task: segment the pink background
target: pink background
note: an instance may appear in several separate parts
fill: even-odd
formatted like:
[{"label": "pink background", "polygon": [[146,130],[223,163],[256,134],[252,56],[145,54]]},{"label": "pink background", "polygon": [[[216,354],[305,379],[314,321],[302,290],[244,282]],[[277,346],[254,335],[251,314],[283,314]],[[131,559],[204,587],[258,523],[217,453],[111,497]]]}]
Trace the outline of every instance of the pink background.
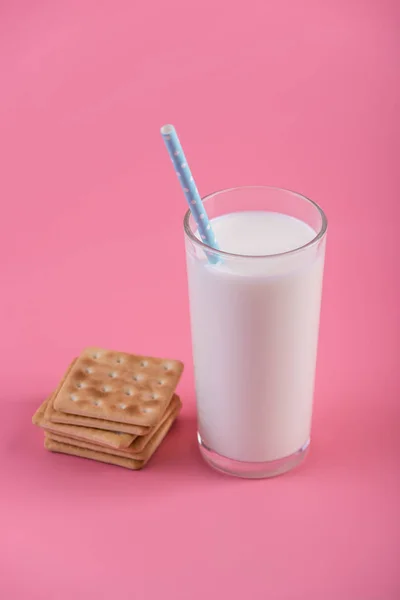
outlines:
[{"label": "pink background", "polygon": [[[200,599],[207,598],[389,600],[400,597],[400,579],[395,570],[399,545],[399,401],[400,299],[398,247],[399,193],[399,4],[394,0],[288,0],[269,2],[265,0],[69,1],[40,0],[25,2],[3,0],[0,5],[1,253],[0,309],[1,407],[4,419],[0,440],[2,487],[0,502],[0,596],[9,599],[129,598]],[[202,464],[195,442],[195,412],[182,227],[185,204],[158,131],[166,121],[176,125],[203,194],[225,187],[243,184],[272,184],[298,190],[322,204],[330,220],[312,451],[307,463],[297,471],[275,480],[250,482],[223,477]],[[54,387],[72,357],[88,344],[182,358],[187,366],[180,389],[185,405],[180,422],[146,471],[138,473],[44,452],[41,433],[29,423],[34,409]]]}]

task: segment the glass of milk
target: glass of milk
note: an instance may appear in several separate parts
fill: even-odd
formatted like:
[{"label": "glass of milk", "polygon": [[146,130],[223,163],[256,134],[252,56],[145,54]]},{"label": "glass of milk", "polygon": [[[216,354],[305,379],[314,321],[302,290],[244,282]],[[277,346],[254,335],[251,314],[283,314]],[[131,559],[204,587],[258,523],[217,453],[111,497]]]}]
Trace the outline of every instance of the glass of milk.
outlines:
[{"label": "glass of milk", "polygon": [[[278,475],[298,465],[305,457],[309,448],[327,223],[325,215],[316,203],[297,193],[282,189],[256,186],[235,188],[216,192],[202,199],[220,248],[218,252],[201,241],[194,220],[189,210],[184,220],[198,421],[198,439],[201,452],[206,461],[218,470],[241,477],[258,478]],[[219,260],[210,261],[211,253]]]}]

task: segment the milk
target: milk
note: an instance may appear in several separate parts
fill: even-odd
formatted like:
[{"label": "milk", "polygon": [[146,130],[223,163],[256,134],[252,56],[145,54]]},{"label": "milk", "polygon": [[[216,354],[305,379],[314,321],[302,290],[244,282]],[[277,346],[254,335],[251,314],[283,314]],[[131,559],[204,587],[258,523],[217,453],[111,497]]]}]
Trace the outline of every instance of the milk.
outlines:
[{"label": "milk", "polygon": [[271,212],[255,211],[233,213],[211,220],[221,251],[243,255],[239,257],[226,257],[218,264],[210,264],[203,251],[200,255],[188,250],[187,259],[199,433],[203,444],[220,455],[237,461],[260,462],[277,460],[295,453],[308,443],[310,433],[324,257],[324,243],[284,255],[314,240],[316,233],[309,225],[293,217]]}]

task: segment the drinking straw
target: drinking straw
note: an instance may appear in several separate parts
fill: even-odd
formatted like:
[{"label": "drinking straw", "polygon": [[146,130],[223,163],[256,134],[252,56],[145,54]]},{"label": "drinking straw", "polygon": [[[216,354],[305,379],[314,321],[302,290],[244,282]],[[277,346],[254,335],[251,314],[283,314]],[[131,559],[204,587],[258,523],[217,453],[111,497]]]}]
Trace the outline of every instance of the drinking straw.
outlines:
[{"label": "drinking straw", "polygon": [[[161,133],[167,149],[173,163],[175,171],[184,193],[191,212],[196,223],[201,240],[210,247],[218,250],[219,248],[216,239],[192,174],[174,127],[171,125],[164,125],[161,129]],[[208,260],[213,263],[219,262],[219,257],[211,253],[207,253]]]}]

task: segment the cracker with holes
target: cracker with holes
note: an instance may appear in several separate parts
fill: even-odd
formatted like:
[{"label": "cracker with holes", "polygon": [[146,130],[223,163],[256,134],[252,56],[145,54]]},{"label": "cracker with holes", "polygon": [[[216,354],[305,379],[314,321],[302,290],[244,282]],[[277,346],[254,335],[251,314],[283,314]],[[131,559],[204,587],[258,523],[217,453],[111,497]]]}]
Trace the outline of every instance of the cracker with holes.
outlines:
[{"label": "cracker with holes", "polygon": [[[39,422],[34,422],[41,419],[48,429],[52,428],[59,431],[59,425],[69,425],[74,428],[70,430],[71,435],[86,439],[102,439],[103,443],[112,447],[120,448],[129,446],[137,435],[147,435],[152,428],[135,425],[130,425],[115,423],[108,421],[86,417],[66,414],[55,411],[52,404],[54,400],[69,374],[77,359],[74,359],[71,363],[53,395],[38,409],[33,418],[33,423],[41,426]],[[99,430],[103,430],[110,433],[102,434]],[[44,415],[42,410],[42,406],[44,409]]]},{"label": "cracker with holes", "polygon": [[118,449],[129,447],[138,436],[126,433],[113,432],[91,427],[83,427],[75,425],[58,423],[54,423],[49,420],[49,416],[54,412],[52,408],[52,396],[41,405],[32,418],[33,423],[48,432],[71,437],[76,439],[106,446],[111,448]]},{"label": "cracker with holes", "polygon": [[175,395],[172,400],[160,423],[152,428],[151,434],[139,438],[139,444],[132,443],[128,448],[122,448],[118,449],[109,447],[69,436],[62,433],[46,430],[46,439],[77,447],[104,453],[125,458],[131,458],[137,460],[148,460],[154,450],[154,442],[160,439],[159,432],[165,430],[166,423],[172,424],[179,414],[181,407],[180,399]]},{"label": "cracker with holes", "polygon": [[95,348],[90,348],[85,350],[71,366],[53,401],[53,408],[58,412],[114,422],[150,427],[159,423],[174,393],[183,370],[181,361],[133,355]]},{"label": "cracker with holes", "polygon": [[146,435],[150,432],[150,427],[108,421],[104,419],[92,418],[84,416],[71,414],[60,412],[55,410],[53,404],[55,398],[68,375],[72,367],[76,362],[77,359],[74,359],[63,378],[53,396],[47,404],[44,418],[52,423],[62,424],[66,424],[88,428],[93,428],[130,434],[133,436],[138,436]]},{"label": "cracker with holes", "polygon": [[163,416],[160,423],[148,429],[147,434],[140,436],[103,430],[91,427],[85,427],[67,424],[54,423],[49,420],[48,415],[53,413],[52,404],[52,396],[41,405],[32,418],[33,423],[51,435],[64,437],[60,441],[70,440],[70,444],[75,445],[83,442],[89,444],[88,449],[92,446],[99,451],[103,447],[105,452],[110,451],[118,450],[127,452],[129,456],[143,451],[158,429],[173,413],[176,417],[179,412],[181,405],[179,397],[174,395]]},{"label": "cracker with holes", "polygon": [[107,453],[102,450],[97,450],[89,449],[85,447],[81,447],[52,439],[51,434],[46,434],[44,444],[46,449],[52,452],[61,453],[89,459],[101,462],[117,465],[133,470],[138,470],[144,467],[153,455],[167,434],[175,420],[175,416],[171,415],[160,427],[152,438],[147,447],[140,460],[131,456],[121,456],[117,454]]}]

